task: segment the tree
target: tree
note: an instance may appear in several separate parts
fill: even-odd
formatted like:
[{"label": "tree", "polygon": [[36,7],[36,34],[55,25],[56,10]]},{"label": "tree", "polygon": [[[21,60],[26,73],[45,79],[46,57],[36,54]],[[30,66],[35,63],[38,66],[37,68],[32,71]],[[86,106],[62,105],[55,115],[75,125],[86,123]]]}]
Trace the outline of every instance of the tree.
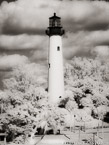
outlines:
[{"label": "tree", "polygon": [[[109,71],[109,65],[103,63],[96,59],[95,60],[86,58],[76,58],[75,56],[69,64],[65,64],[65,71],[64,75],[65,79],[65,99],[58,104],[60,108],[58,106],[52,105],[48,102],[48,92],[44,90],[47,86],[47,71],[43,65],[42,66],[35,64],[29,64],[24,66],[20,66],[14,69],[12,73],[10,78],[4,80],[4,90],[0,92],[0,110],[1,112],[0,121],[3,125],[4,130],[9,134],[13,134],[13,138],[8,137],[9,141],[21,135],[24,135],[30,132],[36,131],[37,127],[44,127],[44,122],[46,125],[45,131],[50,130],[48,129],[52,128],[55,134],[57,130],[70,125],[71,118],[69,114],[75,114],[78,121],[81,117],[85,120],[92,120],[92,117],[99,118],[100,114],[107,114],[108,110],[104,109],[109,107],[109,83],[108,79]],[[102,105],[103,109],[100,108]],[[34,125],[36,127],[34,130]]]},{"label": "tree", "polygon": [[[48,127],[52,128],[56,134],[56,127],[63,126],[64,122],[63,114],[59,111],[57,106],[51,105],[49,104],[48,99],[48,92],[45,91],[44,86],[46,86],[45,82],[46,77],[42,73],[46,71],[42,71],[44,67],[37,66],[36,68],[35,64],[29,64],[31,65],[22,66],[24,67],[20,66],[19,67],[14,69],[12,73],[12,77],[4,80],[4,91],[1,96],[1,100],[4,100],[5,110],[2,114],[2,118],[0,118],[0,123],[2,123],[4,127],[6,125],[5,129],[8,134],[12,132],[13,136],[11,139],[8,135],[9,140],[11,140],[19,136],[20,135],[24,135],[28,133],[33,131],[34,126],[38,127],[41,126],[40,122],[45,120],[46,118]],[[40,75],[42,75],[42,79],[40,79]],[[29,69],[31,70],[32,69],[34,71],[28,71]],[[6,104],[6,100],[8,104],[7,106]],[[41,72],[36,72],[39,70]],[[4,93],[4,98],[3,96]]]},{"label": "tree", "polygon": [[99,107],[101,105],[109,106],[109,97],[108,99],[109,93],[109,83],[108,79],[109,73],[109,67],[108,62],[106,65],[106,62],[104,63],[97,59],[80,58],[74,57],[70,63],[65,65],[65,74],[64,72],[65,80],[66,90],[70,90],[70,93],[72,97],[76,102],[77,103],[79,108],[83,108],[84,109],[86,107],[90,109],[90,111],[92,111],[94,107],[95,108]]}]

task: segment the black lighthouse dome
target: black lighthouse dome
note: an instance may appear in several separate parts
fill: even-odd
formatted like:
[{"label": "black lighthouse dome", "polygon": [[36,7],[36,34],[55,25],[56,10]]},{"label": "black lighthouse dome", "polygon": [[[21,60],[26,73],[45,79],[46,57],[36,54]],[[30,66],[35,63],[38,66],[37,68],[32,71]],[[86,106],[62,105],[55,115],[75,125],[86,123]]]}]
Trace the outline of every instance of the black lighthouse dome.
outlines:
[{"label": "black lighthouse dome", "polygon": [[46,29],[46,34],[49,36],[56,35],[60,35],[61,37],[64,33],[64,30],[62,29],[61,22],[61,18],[57,16],[56,17],[56,13],[54,13],[54,16],[50,17],[49,20],[49,26],[47,30]]}]

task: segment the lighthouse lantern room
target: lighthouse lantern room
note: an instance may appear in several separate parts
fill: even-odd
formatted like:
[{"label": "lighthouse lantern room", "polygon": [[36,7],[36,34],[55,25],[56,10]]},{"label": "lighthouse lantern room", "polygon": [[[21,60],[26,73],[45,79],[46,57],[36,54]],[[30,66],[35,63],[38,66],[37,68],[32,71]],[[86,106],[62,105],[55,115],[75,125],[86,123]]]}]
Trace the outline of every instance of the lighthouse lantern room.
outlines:
[{"label": "lighthouse lantern room", "polygon": [[48,87],[49,97],[49,101],[55,104],[56,103],[58,103],[63,97],[64,99],[64,80],[63,65],[63,61],[62,44],[62,36],[64,33],[64,31],[61,25],[61,18],[57,16],[56,17],[56,13],[54,13],[54,16],[50,17],[49,20],[49,26],[47,30],[46,29],[46,33],[49,37],[49,43],[48,60]]}]

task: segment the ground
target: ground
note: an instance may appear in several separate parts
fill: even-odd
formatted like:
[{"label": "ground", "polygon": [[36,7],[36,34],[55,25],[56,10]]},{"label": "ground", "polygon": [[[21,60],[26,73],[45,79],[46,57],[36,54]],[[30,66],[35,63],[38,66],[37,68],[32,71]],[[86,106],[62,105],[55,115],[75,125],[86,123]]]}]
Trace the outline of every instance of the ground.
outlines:
[{"label": "ground", "polygon": [[87,145],[88,144],[89,145],[93,145],[91,144],[95,138],[96,141],[97,139],[97,135],[98,137],[98,142],[101,142],[102,144],[103,145],[109,145],[109,128],[102,128],[104,129],[100,128],[99,131],[96,127],[96,129],[88,129],[84,131],[82,131],[79,129],[80,130],[75,130],[75,132],[72,132],[66,133],[68,136],[72,138],[72,141],[73,139],[76,145],[78,145],[76,144],[80,145],[77,143],[83,141],[82,144]]},{"label": "ground", "polygon": [[[67,135],[66,136],[70,137],[73,142],[76,143],[73,145],[93,145],[91,144],[96,145],[109,145],[109,128],[102,128],[104,129],[100,128],[98,131],[98,128],[94,129],[88,129],[84,130],[83,128],[83,132],[80,128],[76,129],[78,128],[75,128],[75,132],[73,129],[71,133],[71,131],[64,131],[60,133]],[[11,143],[8,145],[15,145],[17,144]],[[37,145],[41,145],[39,141]],[[93,144],[93,142],[97,143],[99,144]],[[44,145],[48,145],[48,144],[44,143],[46,144],[42,144]],[[49,145],[52,145],[50,143]],[[57,139],[57,134],[56,137]],[[18,144],[21,145],[23,144]],[[56,144],[59,145],[61,144]],[[29,143],[28,145],[30,145]],[[49,136],[48,137],[49,139]],[[59,137],[60,139],[60,136]]]}]

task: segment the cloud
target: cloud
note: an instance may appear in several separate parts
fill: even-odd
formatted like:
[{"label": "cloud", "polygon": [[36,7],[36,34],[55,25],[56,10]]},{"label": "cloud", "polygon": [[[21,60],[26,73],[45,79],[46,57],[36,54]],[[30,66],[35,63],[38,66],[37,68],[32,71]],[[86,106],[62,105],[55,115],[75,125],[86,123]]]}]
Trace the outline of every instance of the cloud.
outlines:
[{"label": "cloud", "polygon": [[[15,1],[17,0],[6,0],[4,1],[10,2]],[[0,0],[0,4],[1,4],[4,0]]]},{"label": "cloud", "polygon": [[[86,30],[90,31],[103,29],[104,30],[109,28],[109,18],[108,20],[109,14],[109,5],[105,2],[101,2],[97,1],[93,2],[87,1],[78,1],[70,2],[70,4],[67,0],[62,6],[64,8],[60,8],[60,14],[64,19],[66,29],[69,31],[73,32],[81,30]],[[67,9],[68,11],[65,10]]]},{"label": "cloud", "polygon": [[43,44],[44,41],[46,45],[46,39],[43,35],[43,37],[39,35],[32,35],[22,34],[20,35],[13,36],[7,35],[1,35],[0,38],[0,49],[5,50],[5,49],[8,50],[21,50],[28,49],[26,50],[31,49],[39,49],[44,47]]},{"label": "cloud", "polygon": [[90,32],[88,36],[86,36],[86,40],[88,43],[89,45],[89,43],[93,45],[109,45],[109,29],[107,30],[102,31],[104,30],[94,31],[91,32],[91,34]]},{"label": "cloud", "polygon": [[68,1],[48,0],[31,0],[33,1],[27,0],[19,0],[15,2],[7,3],[5,0],[2,4],[0,8],[0,17],[1,23],[0,30],[1,28],[1,33],[10,34],[12,35],[15,34],[27,33],[44,35],[44,31],[48,25],[48,17],[49,17],[55,12],[62,17],[63,24],[66,29],[66,31],[71,31],[86,30],[91,30],[89,31],[95,30],[104,29],[103,30],[108,28],[109,21],[108,16],[109,18],[109,6],[106,2],[102,2],[94,1],[96,2],[84,1]]},{"label": "cloud", "polygon": [[54,1],[52,0],[51,1],[51,2],[48,0],[45,2],[42,0],[41,1],[37,0],[32,0],[32,2],[29,0],[21,0],[11,3],[3,2],[0,9],[1,28],[1,33],[8,34],[13,34],[29,33],[36,34],[41,34],[41,35],[45,33],[45,30],[47,26],[48,22],[48,18],[50,15],[50,11],[54,11],[49,7],[47,10],[49,2],[50,3]]},{"label": "cloud", "polygon": [[[66,59],[71,59],[74,55],[79,56],[79,55],[86,56],[92,55],[91,51],[93,47],[101,45],[109,45],[109,30],[105,31],[94,31],[90,32],[86,31],[79,31],[75,33],[66,33],[62,40],[63,42],[63,47],[64,55]],[[2,51],[5,50],[19,50],[19,51],[23,50],[27,51],[30,50],[34,50],[32,51],[31,52],[31,60],[40,61],[42,60],[43,62],[47,57],[48,50],[49,38],[46,36],[34,35],[20,34],[22,35],[11,36],[5,35],[1,35],[0,38],[0,46]]]},{"label": "cloud", "polygon": [[15,67],[19,65],[21,65],[25,64],[29,62],[28,58],[25,56],[21,56],[17,54],[13,54],[15,55],[8,55],[0,56],[0,70],[10,70]]},{"label": "cloud", "polygon": [[63,38],[63,48],[65,59],[70,59],[74,56],[90,56],[95,55],[92,53],[92,49],[100,45],[109,45],[109,18],[108,20],[109,14],[109,4],[103,1],[77,1],[73,1],[45,0],[19,0],[18,1],[9,3],[5,1],[1,4],[0,11],[0,34],[1,32],[0,41],[0,50],[17,50],[21,51],[22,50],[31,50],[31,60],[36,62],[38,61],[45,60],[47,56],[48,40],[49,38],[45,36],[45,31],[48,26],[48,19],[55,11],[62,19],[62,24],[66,32],[65,36]]},{"label": "cloud", "polygon": [[109,58],[109,46],[97,46],[94,48],[93,49],[91,52],[98,57],[105,58],[103,59]]},{"label": "cloud", "polygon": [[41,61],[45,61],[47,64],[47,58],[48,60],[47,56],[48,57],[47,53],[48,55],[48,50],[46,49],[44,50],[40,50],[32,51],[31,54],[32,54],[31,59],[33,61],[37,61],[35,62]]},{"label": "cloud", "polygon": [[[96,54],[92,53],[92,50],[96,47],[103,46],[109,46],[109,30],[105,31],[106,30],[100,30],[102,31],[97,30],[99,31],[79,31],[75,33],[71,32],[73,33],[66,33],[66,37],[63,38],[64,55],[66,59],[70,59],[74,56],[84,56],[89,57],[94,55],[95,57],[95,55]],[[102,48],[106,49],[104,47]]]}]

